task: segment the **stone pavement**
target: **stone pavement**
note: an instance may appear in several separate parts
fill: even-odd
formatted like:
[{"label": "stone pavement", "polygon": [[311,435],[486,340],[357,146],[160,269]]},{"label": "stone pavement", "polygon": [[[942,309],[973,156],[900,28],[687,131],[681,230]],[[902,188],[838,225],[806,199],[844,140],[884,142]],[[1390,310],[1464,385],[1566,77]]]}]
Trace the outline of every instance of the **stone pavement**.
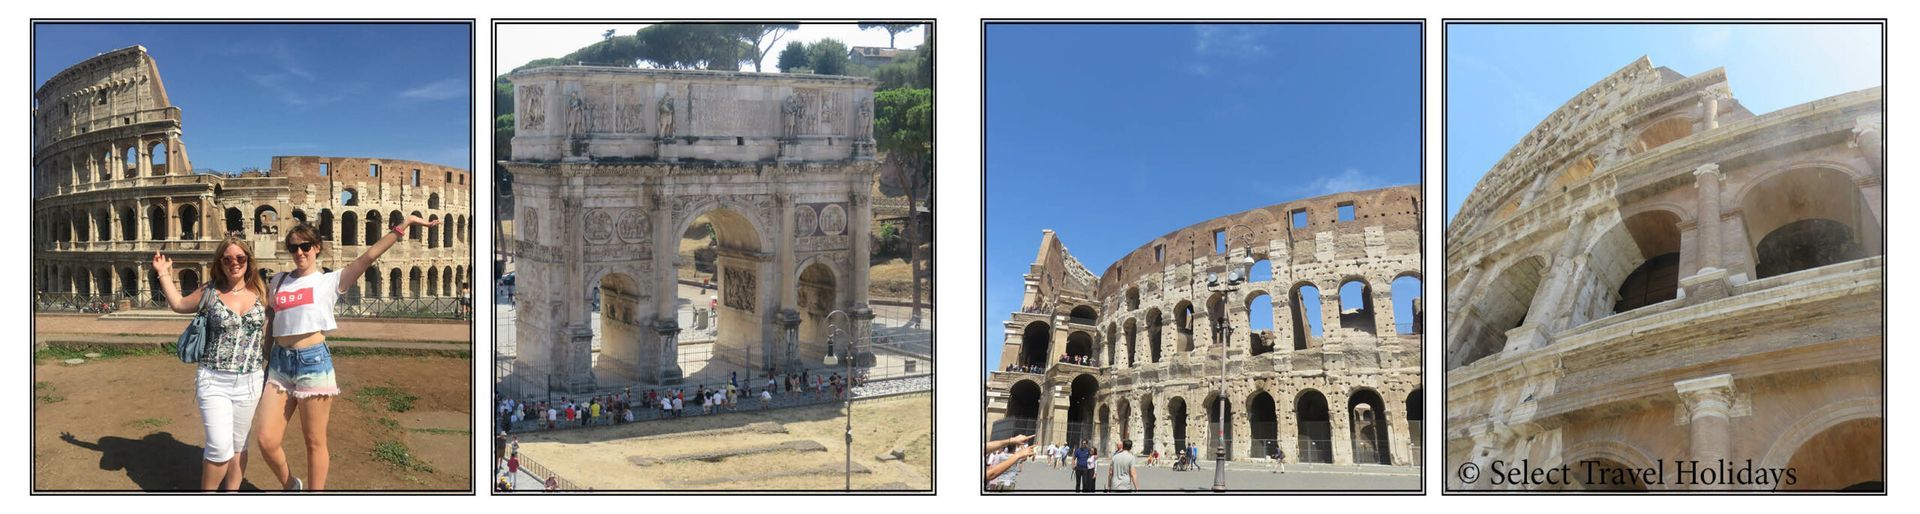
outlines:
[{"label": "stone pavement", "polygon": [[[1420,467],[1311,464],[1287,464],[1277,468],[1262,462],[1229,462],[1227,481],[1229,492],[1343,490],[1396,490],[1417,491],[1421,486]],[[1204,462],[1198,470],[1177,472],[1165,466],[1135,468],[1141,484],[1155,492],[1210,492],[1214,479],[1213,462]],[[1016,492],[1069,492],[1073,489],[1071,468],[1051,468],[1043,462],[1031,461],[1022,465],[1022,471],[1016,480]],[[1098,469],[1097,487],[1104,489],[1108,463],[1103,460]]]}]

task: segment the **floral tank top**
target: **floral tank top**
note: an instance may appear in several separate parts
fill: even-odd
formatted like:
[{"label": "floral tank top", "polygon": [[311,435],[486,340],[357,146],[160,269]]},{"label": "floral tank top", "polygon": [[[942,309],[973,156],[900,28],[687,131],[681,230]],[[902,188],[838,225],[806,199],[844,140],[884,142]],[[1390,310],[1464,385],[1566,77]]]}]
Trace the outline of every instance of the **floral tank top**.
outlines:
[{"label": "floral tank top", "polygon": [[[264,305],[258,300],[245,314],[237,313],[216,297],[208,311],[208,336],[207,347],[199,363],[201,367],[213,370],[245,374],[259,371],[263,362],[263,348],[266,318]],[[203,294],[217,294],[214,289],[208,288]]]}]

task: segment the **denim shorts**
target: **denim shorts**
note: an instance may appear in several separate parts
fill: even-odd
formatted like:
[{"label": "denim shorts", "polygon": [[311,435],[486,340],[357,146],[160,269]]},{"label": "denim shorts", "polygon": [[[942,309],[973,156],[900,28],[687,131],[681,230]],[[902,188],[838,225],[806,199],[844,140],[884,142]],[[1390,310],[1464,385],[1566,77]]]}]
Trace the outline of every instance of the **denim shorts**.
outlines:
[{"label": "denim shorts", "polygon": [[339,394],[329,348],[325,343],[296,350],[276,345],[270,350],[268,360],[268,383],[297,398],[307,398],[313,396],[334,396]]}]

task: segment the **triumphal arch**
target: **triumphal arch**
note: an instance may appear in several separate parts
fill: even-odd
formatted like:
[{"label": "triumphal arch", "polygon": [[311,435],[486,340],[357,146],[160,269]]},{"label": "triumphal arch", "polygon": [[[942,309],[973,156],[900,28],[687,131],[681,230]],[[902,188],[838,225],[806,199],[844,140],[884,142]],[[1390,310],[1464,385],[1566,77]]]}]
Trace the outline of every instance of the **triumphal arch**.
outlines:
[{"label": "triumphal arch", "polygon": [[[680,361],[678,311],[687,298],[675,268],[681,236],[701,218],[713,227],[716,333],[709,359],[725,361],[729,368],[782,373],[847,355],[847,340],[865,341],[872,315],[867,308],[871,201],[877,167],[872,136],[875,81],[852,77],[570,66],[527,69],[511,74],[516,114],[511,160],[501,164],[516,177],[516,235],[507,245],[517,254],[517,370],[539,370],[556,390],[590,391],[598,380],[672,384],[687,380]],[[597,359],[592,346],[596,332],[601,336]]]}]

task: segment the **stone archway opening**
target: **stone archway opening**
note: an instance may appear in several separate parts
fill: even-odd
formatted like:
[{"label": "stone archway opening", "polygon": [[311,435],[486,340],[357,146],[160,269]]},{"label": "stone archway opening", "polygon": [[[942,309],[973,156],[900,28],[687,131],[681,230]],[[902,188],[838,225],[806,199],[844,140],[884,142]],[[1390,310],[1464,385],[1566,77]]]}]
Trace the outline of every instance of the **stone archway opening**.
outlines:
[{"label": "stone archway opening", "polygon": [[1141,418],[1142,439],[1143,443],[1140,449],[1141,453],[1151,454],[1156,448],[1156,434],[1157,418],[1154,401],[1151,395],[1145,395],[1141,400],[1140,412]]},{"label": "stone archway opening", "polygon": [[1162,315],[1158,307],[1149,309],[1145,316],[1146,331],[1151,362],[1158,363],[1162,361],[1163,349],[1162,333],[1164,329]]},{"label": "stone archway opening", "polygon": [[991,436],[994,441],[1016,435],[1037,435],[1039,431],[1039,422],[1041,410],[1041,387],[1032,380],[1020,380],[1008,389],[1008,398],[1005,417],[994,424]]},{"label": "stone archway opening", "polygon": [[149,228],[149,239],[159,241],[168,239],[169,227],[167,211],[161,206],[156,204],[148,206],[147,213]]},{"label": "stone archway opening", "polygon": [[1424,396],[1423,389],[1416,389],[1409,393],[1405,400],[1405,405],[1410,448],[1409,461],[1416,466],[1422,465],[1422,459],[1424,444]]},{"label": "stone archway opening", "polygon": [[591,325],[594,347],[598,348],[602,359],[595,368],[596,375],[614,377],[632,381],[646,380],[643,356],[648,352],[643,351],[647,323],[640,313],[641,299],[637,279],[625,274],[616,272],[602,275],[589,292],[594,321]]},{"label": "stone archway opening", "polygon": [[1246,411],[1248,415],[1250,434],[1253,443],[1249,448],[1248,458],[1266,458],[1274,454],[1280,443],[1278,439],[1278,414],[1272,396],[1265,391],[1258,391],[1247,400]]},{"label": "stone archway opening", "polygon": [[1223,401],[1218,391],[1209,394],[1205,402],[1207,421],[1206,443],[1203,448],[1202,459],[1210,459],[1215,455],[1216,449],[1224,447],[1228,449],[1227,456],[1228,461],[1235,458],[1231,451],[1235,434],[1232,423],[1233,405],[1229,402]]},{"label": "stone archway opening", "polygon": [[1174,452],[1183,451],[1192,442],[1188,436],[1186,401],[1180,397],[1173,397],[1168,400],[1167,408],[1174,446]]},{"label": "stone archway opening", "polygon": [[1111,455],[1116,449],[1113,443],[1112,413],[1110,407],[1106,405],[1099,405],[1098,410],[1096,434],[1096,446],[1103,455]]},{"label": "stone archway opening", "polygon": [[1866,207],[1859,187],[1846,172],[1825,168],[1803,168],[1777,174],[1763,180],[1744,193],[1740,204],[1752,249],[1756,278],[1761,279],[1880,254],[1880,221]]},{"label": "stone archway opening", "polygon": [[845,357],[851,334],[845,332],[852,327],[838,326],[840,333],[834,333],[835,326],[827,320],[829,314],[842,306],[837,290],[834,270],[822,262],[814,262],[805,266],[798,277],[797,286],[797,298],[800,317],[799,338],[808,355],[818,353],[823,356]]},{"label": "stone archway opening", "polygon": [[1790,485],[1782,484],[1779,490],[1818,491],[1884,491],[1884,477],[1881,473],[1885,465],[1884,421],[1881,417],[1848,420],[1826,428],[1802,444],[1795,450],[1785,467],[1796,471],[1796,483]]},{"label": "stone archway opening", "polygon": [[1179,352],[1189,352],[1193,350],[1193,328],[1192,324],[1194,312],[1192,305],[1189,301],[1182,300],[1173,308],[1176,330],[1176,347]]},{"label": "stone archway opening", "polygon": [[1506,344],[1507,332],[1526,323],[1532,301],[1546,268],[1542,257],[1531,257],[1506,267],[1488,286],[1487,294],[1481,295],[1481,299],[1470,307],[1473,311],[1460,329],[1461,333],[1457,338],[1459,347],[1453,349],[1449,364],[1449,369],[1465,366],[1502,351]]},{"label": "stone archway opening", "polygon": [[1320,294],[1318,288],[1310,283],[1303,282],[1295,285],[1290,295],[1290,312],[1292,328],[1293,350],[1305,350],[1316,345],[1315,341],[1323,335]]},{"label": "stone archway opening", "polygon": [[1066,355],[1070,360],[1076,363],[1083,362],[1092,363],[1093,344],[1091,335],[1081,331],[1075,331],[1069,334],[1065,349]]},{"label": "stone archway opening", "polygon": [[[770,370],[798,372],[801,368],[821,366],[826,356],[824,313],[817,338],[809,340],[798,325],[793,326],[794,347],[787,348],[784,335],[775,325],[778,307],[768,303],[766,292],[781,287],[773,275],[772,257],[763,252],[759,227],[746,215],[728,207],[717,207],[692,217],[679,231],[672,292],[675,320],[681,331],[678,335],[675,362],[688,383],[723,382],[737,373],[747,376]],[[796,280],[796,287],[837,296],[837,280],[816,275],[813,287]],[[829,278],[832,269],[822,268]],[[804,324],[805,313],[798,313]]]},{"label": "stone archway opening", "polygon": [[1051,336],[1051,329],[1046,322],[1035,321],[1027,325],[1022,332],[1020,359],[1019,365],[1023,366],[1044,367],[1048,365],[1048,354],[1050,350]]},{"label": "stone archway opening", "polygon": [[1349,419],[1354,463],[1359,464],[1393,464],[1389,443],[1388,414],[1383,400],[1376,391],[1369,389],[1359,389],[1351,395],[1346,411]]},{"label": "stone archway opening", "polygon": [[1273,351],[1277,340],[1275,332],[1273,301],[1272,296],[1263,291],[1256,291],[1247,299],[1248,325],[1248,335],[1250,343],[1250,355],[1259,355]]},{"label": "stone archway opening", "polygon": [[1298,447],[1296,451],[1297,462],[1332,463],[1332,436],[1331,421],[1328,403],[1324,395],[1318,391],[1309,389],[1303,392],[1296,398],[1295,407]]},{"label": "stone archway opening", "polygon": [[1423,279],[1415,274],[1408,273],[1396,277],[1391,283],[1392,304],[1395,326],[1395,332],[1399,335],[1418,335],[1424,333],[1424,306],[1422,297]]},{"label": "stone archway opening", "polygon": [[1360,278],[1349,278],[1343,282],[1339,289],[1339,298],[1340,306],[1339,321],[1342,329],[1351,330],[1372,334],[1376,333],[1373,289],[1369,283]]},{"label": "stone archway opening", "polygon": [[1066,437],[1070,444],[1077,445],[1083,442],[1093,443],[1094,428],[1093,424],[1100,385],[1098,380],[1091,374],[1080,374],[1071,381],[1068,409]]}]

